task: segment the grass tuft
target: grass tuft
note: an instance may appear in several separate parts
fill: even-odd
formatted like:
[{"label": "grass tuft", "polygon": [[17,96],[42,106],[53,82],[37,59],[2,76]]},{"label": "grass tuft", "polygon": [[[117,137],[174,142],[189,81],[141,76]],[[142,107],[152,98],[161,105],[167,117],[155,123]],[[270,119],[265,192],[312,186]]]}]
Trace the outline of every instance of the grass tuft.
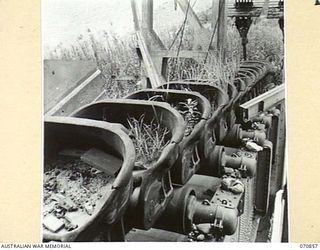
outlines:
[{"label": "grass tuft", "polygon": [[136,167],[144,169],[148,168],[153,163],[158,160],[165,146],[169,144],[168,138],[169,130],[161,124],[157,123],[154,119],[149,123],[145,123],[145,117],[146,116],[142,115],[137,119],[133,117],[129,117],[127,120],[129,127],[129,134],[134,144],[136,151]]}]

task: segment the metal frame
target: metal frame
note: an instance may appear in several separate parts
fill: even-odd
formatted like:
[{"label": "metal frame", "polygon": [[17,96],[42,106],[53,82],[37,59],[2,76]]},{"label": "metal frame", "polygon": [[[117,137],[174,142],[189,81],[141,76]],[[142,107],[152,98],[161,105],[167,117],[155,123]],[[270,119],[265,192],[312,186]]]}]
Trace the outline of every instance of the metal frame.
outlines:
[{"label": "metal frame", "polygon": [[[186,16],[186,18],[190,25],[193,26],[197,39],[196,48],[199,44],[202,49],[200,50],[182,50],[177,53],[175,53],[166,48],[160,38],[154,30],[153,27],[153,0],[142,0],[141,17],[139,15],[137,5],[135,0],[131,0],[134,23],[139,45],[139,51],[142,59],[145,63],[147,76],[147,84],[144,85],[155,88],[166,82],[165,80],[166,76],[167,59],[171,57],[177,57],[192,58],[198,61],[205,61],[208,51],[213,49],[210,39],[210,31],[204,28],[194,11],[187,0],[176,0],[179,6]],[[212,2],[215,15],[217,16],[212,27],[217,26],[217,49],[223,56],[226,42],[226,5],[225,0],[217,0]],[[218,12],[216,6],[219,6]],[[203,42],[205,41],[210,41],[207,43]]]},{"label": "metal frame", "polygon": [[255,98],[252,99],[247,102],[240,105],[240,107],[242,111],[242,119],[244,120],[248,120],[257,116],[261,113],[266,111],[273,107],[278,103],[285,99],[285,86],[286,85],[282,84],[260,95]]}]

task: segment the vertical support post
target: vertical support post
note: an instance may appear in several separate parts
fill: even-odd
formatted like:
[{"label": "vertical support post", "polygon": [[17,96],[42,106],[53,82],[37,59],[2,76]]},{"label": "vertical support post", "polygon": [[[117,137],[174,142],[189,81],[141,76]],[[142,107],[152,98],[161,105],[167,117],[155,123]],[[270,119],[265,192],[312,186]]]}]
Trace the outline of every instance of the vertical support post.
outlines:
[{"label": "vertical support post", "polygon": [[142,3],[142,29],[144,29],[150,32],[153,28],[153,1],[151,0],[143,0]]},{"label": "vertical support post", "polygon": [[280,29],[281,29],[283,36],[283,40],[282,38],[284,44],[285,35],[284,32],[284,17],[282,17],[284,16],[280,17],[278,21]]},{"label": "vertical support post", "polygon": [[223,61],[225,57],[225,47],[227,35],[227,29],[226,20],[227,16],[226,9],[226,0],[219,0],[219,10],[218,26],[217,39],[217,43],[218,51],[222,57]]},{"label": "vertical support post", "polygon": [[148,47],[151,43],[151,38],[150,36],[151,32],[153,29],[153,0],[142,0],[142,7],[141,11],[142,15],[141,18],[141,28],[142,34]]},{"label": "vertical support post", "polygon": [[[217,24],[219,17],[219,4],[220,0],[212,0],[212,18],[211,27],[213,31],[216,27],[217,29],[218,22]],[[212,42],[217,48],[217,33],[216,31],[212,40]],[[211,46],[213,45],[211,44],[210,44]]]},{"label": "vertical support post", "polygon": [[138,15],[137,8],[135,0],[131,0],[131,5],[133,18],[135,29],[135,31],[138,31],[140,28],[139,19]]},{"label": "vertical support post", "polygon": [[242,40],[243,52],[243,56],[244,60],[247,60],[247,53],[246,46],[248,42],[247,35],[249,30],[252,23],[252,18],[249,16],[242,16],[244,17],[238,16],[240,17],[236,17],[236,22],[235,20],[236,26],[240,34]]},{"label": "vertical support post", "polygon": [[[282,15],[279,19],[278,21],[280,29],[281,29],[283,36],[283,44],[284,42],[285,37],[284,30],[284,16]],[[279,8],[282,13],[283,13],[284,7],[284,2],[283,0],[279,0],[278,5]]]},{"label": "vertical support post", "polygon": [[265,0],[264,4],[263,5],[261,13],[259,17],[259,19],[263,18],[267,18],[268,14],[268,11],[270,0]]}]

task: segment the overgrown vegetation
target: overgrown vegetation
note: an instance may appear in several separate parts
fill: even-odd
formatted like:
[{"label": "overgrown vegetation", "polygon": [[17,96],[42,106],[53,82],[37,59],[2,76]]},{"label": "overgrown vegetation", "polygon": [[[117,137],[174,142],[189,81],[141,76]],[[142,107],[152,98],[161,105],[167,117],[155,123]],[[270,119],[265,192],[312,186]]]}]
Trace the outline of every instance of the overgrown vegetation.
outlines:
[{"label": "overgrown vegetation", "polygon": [[198,110],[198,104],[197,100],[193,100],[190,98],[183,102],[179,102],[175,107],[183,117],[186,123],[185,137],[191,134],[196,124],[200,121],[201,117],[201,113]]},{"label": "overgrown vegetation", "polygon": [[145,117],[146,116],[142,115],[137,119],[133,117],[128,117],[127,121],[129,126],[129,134],[134,144],[136,151],[136,160],[135,165],[136,169],[145,169],[158,160],[165,146],[169,143],[168,138],[169,130],[164,126],[155,121],[154,119],[149,122],[145,122]]},{"label": "overgrown vegetation", "polygon": [[[171,102],[165,99],[164,96],[160,95],[155,95],[148,99],[150,101],[155,101],[166,102],[170,103],[171,107],[175,108],[183,117],[186,125],[185,134],[184,136],[189,136],[192,132],[195,126],[201,119],[201,112],[199,112],[198,105],[198,101],[193,99],[189,98],[184,101],[176,102]],[[187,89],[183,89],[186,91],[191,91],[188,87]]]},{"label": "overgrown vegetation", "polygon": [[[105,78],[105,97],[110,98],[119,98],[137,89],[137,83],[144,74],[144,67],[140,62],[136,51],[137,43],[134,37],[123,41],[115,34],[104,31],[102,38],[96,38],[94,34],[88,29],[87,34],[78,36],[77,43],[69,47],[59,44],[53,51],[45,51],[45,59],[52,59],[77,60],[85,60],[92,59],[96,61],[98,66]],[[206,79],[212,84],[216,85],[226,90],[228,83],[232,83],[241,61],[242,54],[242,50],[240,37],[233,20],[229,19],[227,36],[226,53],[224,58],[215,52],[209,51],[204,62],[198,62],[193,59],[183,58],[170,58],[168,62],[167,81],[190,79]],[[278,24],[277,20],[254,20],[249,32],[248,37],[249,42],[247,46],[248,59],[254,59],[267,60],[271,62],[276,70],[277,81],[283,81],[283,50],[282,34]],[[170,32],[160,32],[160,36],[166,47],[175,50],[191,50],[195,44],[193,30],[187,25],[182,33],[178,26]]]},{"label": "overgrown vegetation", "polygon": [[98,39],[88,28],[87,33],[78,36],[77,43],[70,46],[66,46],[61,43],[55,47],[52,51],[45,51],[44,55],[45,59],[80,60],[95,60],[104,77],[106,82],[105,87],[105,97],[110,98],[118,98],[136,90],[136,83],[140,80],[141,70],[141,64],[136,53],[136,48],[137,46],[134,38],[127,40],[119,39],[117,35],[113,33],[103,32],[103,36]]}]

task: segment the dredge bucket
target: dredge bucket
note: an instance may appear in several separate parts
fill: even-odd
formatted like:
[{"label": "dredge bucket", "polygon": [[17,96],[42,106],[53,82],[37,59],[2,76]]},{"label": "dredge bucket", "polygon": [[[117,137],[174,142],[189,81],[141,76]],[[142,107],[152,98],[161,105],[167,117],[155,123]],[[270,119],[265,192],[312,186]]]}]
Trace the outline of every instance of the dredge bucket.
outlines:
[{"label": "dredge bucket", "polygon": [[182,140],[185,128],[183,119],[179,112],[175,110],[165,103],[122,99],[100,101],[83,107],[72,114],[72,116],[121,124],[125,127],[127,132],[134,143],[136,152],[136,159],[133,173],[135,189],[132,194],[130,208],[127,214],[125,223],[128,227],[133,226],[137,228],[147,229],[151,228],[154,223],[161,214],[172,197],[172,187],[170,173],[170,169],[178,157],[179,150],[178,145]]},{"label": "dredge bucket", "polygon": [[227,94],[219,87],[209,83],[201,82],[187,82],[171,82],[161,85],[158,89],[172,89],[186,91],[190,92],[191,91],[197,92],[202,95],[209,100],[211,107],[211,114],[205,126],[199,149],[199,152],[201,156],[201,166],[210,163],[206,163],[207,159],[215,146],[220,134],[225,134],[225,122],[222,116],[222,112],[224,108],[228,103],[229,99]]},{"label": "dredge bucket", "polygon": [[195,92],[189,92],[177,90],[161,90],[146,89],[144,90],[138,91],[131,94],[126,97],[128,99],[134,99],[164,102],[169,104],[183,116],[186,125],[186,129],[184,132],[184,137],[179,146],[179,156],[171,171],[172,180],[176,184],[185,184],[200,167],[200,156],[199,152],[200,146],[200,141],[202,137],[206,123],[210,116],[211,108],[209,101],[203,96]]},{"label": "dredge bucket", "polygon": [[44,122],[44,156],[43,225],[43,241],[93,241],[101,232],[107,234],[109,228],[121,219],[129,203],[132,190],[132,173],[135,157],[134,147],[129,137],[123,131],[122,126],[98,121],[67,117],[55,117],[47,116]]}]

